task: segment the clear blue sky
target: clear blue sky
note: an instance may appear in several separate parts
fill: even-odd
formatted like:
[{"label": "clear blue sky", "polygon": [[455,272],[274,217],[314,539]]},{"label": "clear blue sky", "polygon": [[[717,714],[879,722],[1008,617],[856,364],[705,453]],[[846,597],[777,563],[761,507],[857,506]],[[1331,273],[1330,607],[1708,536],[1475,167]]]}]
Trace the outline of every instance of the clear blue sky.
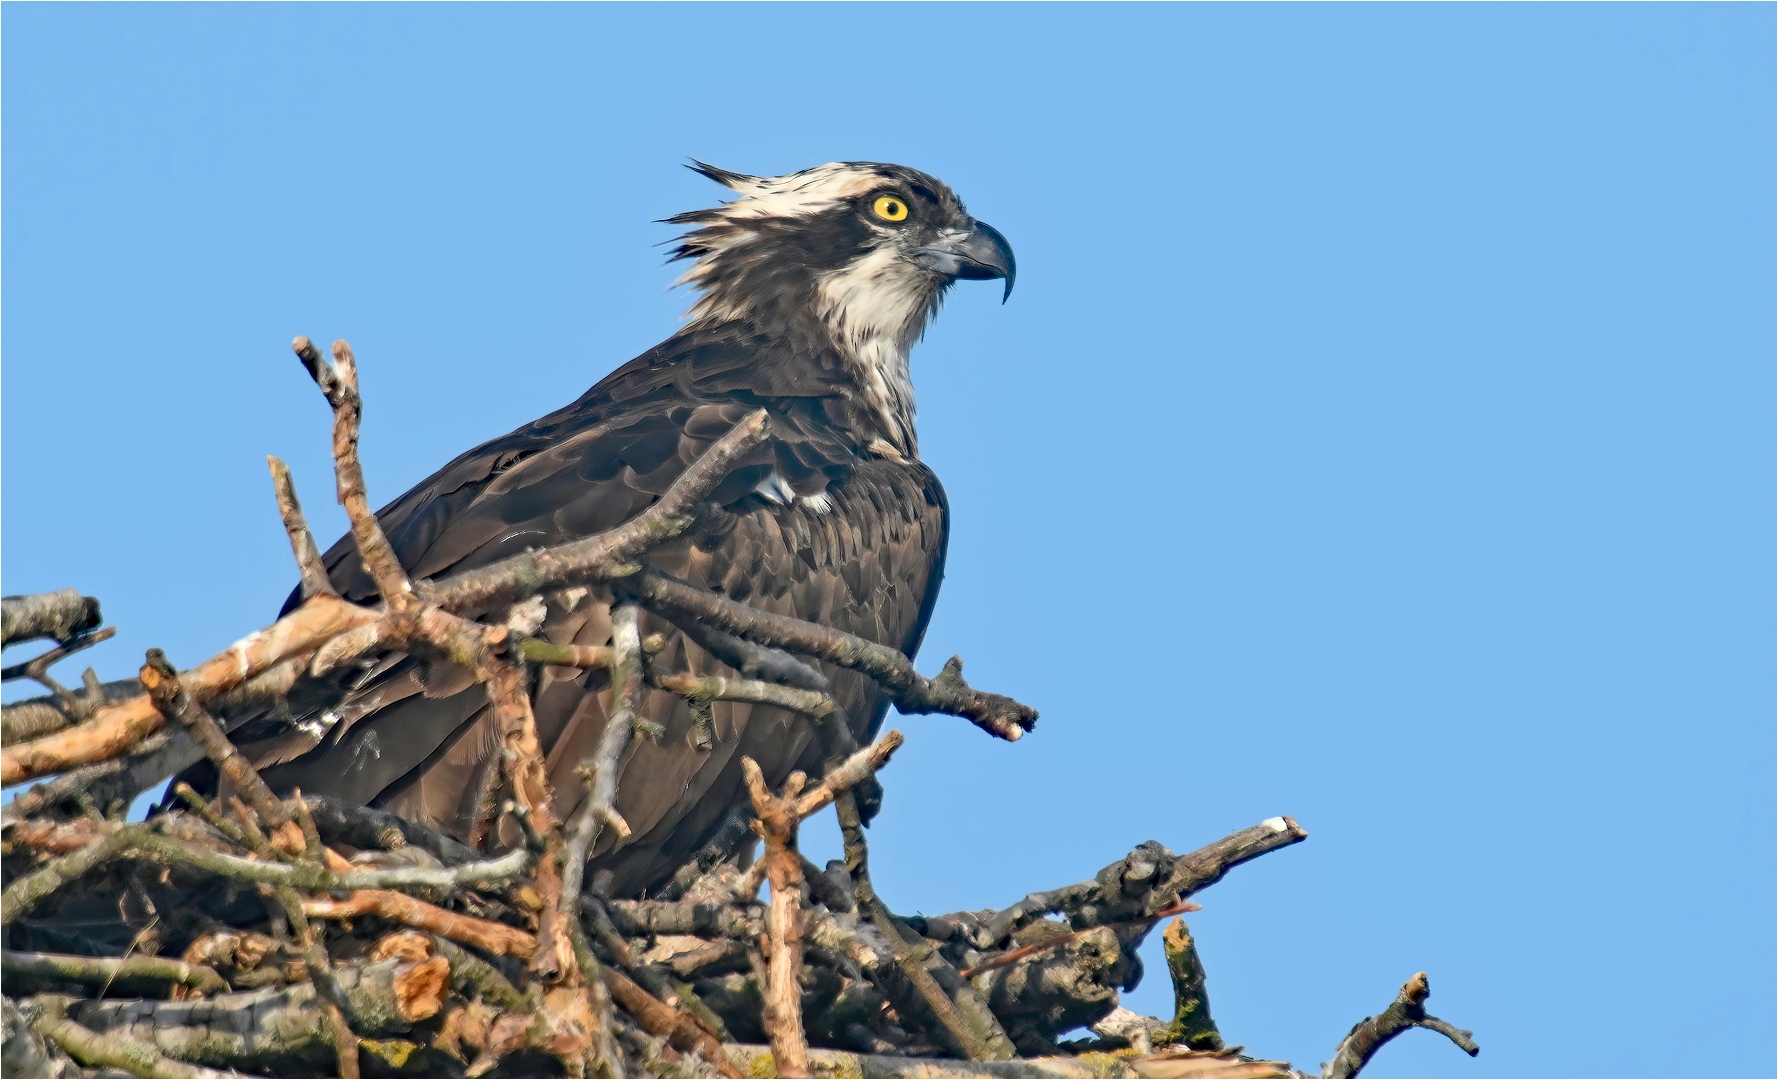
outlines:
[{"label": "clear blue sky", "polygon": [[[1150,837],[1183,851],[1275,814],[1296,815],[1312,838],[1232,874],[1192,919],[1225,1035],[1310,1069],[1417,969],[1432,973],[1432,1010],[1478,1032],[1478,1061],[1421,1031],[1388,1048],[1371,1075],[1771,1075],[1774,1070],[1774,8],[1770,5],[994,7],[8,6],[3,19],[4,590],[78,587],[101,596],[122,634],[94,658],[107,677],[132,673],[150,644],[188,665],[270,619],[294,577],[270,495],[263,455],[285,455],[326,540],[336,534],[322,405],[286,349],[294,333],[351,339],[364,366],[368,479],[382,502],[465,448],[558,406],[676,326],[658,219],[718,196],[682,160],[771,174],[840,158],[900,161],[940,175],[1013,242],[1022,272],[1007,307],[994,286],[960,287],[915,357],[923,451],[949,488],[955,519],[948,578],[922,664],[961,652],[972,680],[1040,707],[1035,735],[1007,747],[950,718],[910,717],[872,849],[885,895],[904,911],[996,906],[1083,877]],[[1133,1005],[1164,1012],[1171,996],[1153,953]],[[814,854],[837,844],[811,825]]]}]

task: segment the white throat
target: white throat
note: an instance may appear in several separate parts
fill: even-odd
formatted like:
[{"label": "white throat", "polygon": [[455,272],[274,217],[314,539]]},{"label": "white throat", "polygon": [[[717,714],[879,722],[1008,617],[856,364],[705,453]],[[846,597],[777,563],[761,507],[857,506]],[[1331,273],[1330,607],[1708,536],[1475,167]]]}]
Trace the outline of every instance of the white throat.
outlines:
[{"label": "white throat", "polygon": [[939,296],[930,273],[884,248],[822,278],[817,289],[817,313],[863,390],[867,405],[880,419],[890,442],[903,457],[916,458],[918,452],[914,421],[916,405],[909,367],[909,354],[937,307]]}]

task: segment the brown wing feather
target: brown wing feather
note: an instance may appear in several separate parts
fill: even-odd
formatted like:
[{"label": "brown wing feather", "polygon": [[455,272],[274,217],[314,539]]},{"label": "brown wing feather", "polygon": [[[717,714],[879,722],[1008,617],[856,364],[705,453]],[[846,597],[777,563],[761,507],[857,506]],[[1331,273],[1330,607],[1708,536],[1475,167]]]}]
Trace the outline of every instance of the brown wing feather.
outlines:
[{"label": "brown wing feather", "polygon": [[[652,565],[767,610],[812,619],[914,653],[924,632],[941,576],[948,525],[944,491],[924,464],[868,457],[833,421],[847,410],[821,366],[792,375],[766,342],[693,341],[668,344],[613,373],[574,405],[462,456],[380,513],[386,530],[409,571],[425,578],[477,566],[528,548],[557,544],[611,527],[644,510],[713,441],[751,408],[772,409],[774,441],[733,471],[714,496],[722,509],[691,536],[649,554]],[[484,691],[451,665],[392,656],[326,717],[260,721],[241,735],[275,787],[336,794],[467,835],[479,774],[498,746]],[[781,710],[738,703],[715,703],[716,748],[703,752],[693,745],[691,710],[673,695],[650,691],[642,712],[665,730],[659,741],[637,740],[624,762],[618,806],[635,833],[620,849],[608,833],[595,853],[623,894],[654,888],[696,849],[741,793],[740,757],[750,756],[776,784],[803,760],[814,733],[805,721]],[[538,722],[563,815],[579,804],[582,786],[573,772],[601,738],[611,697],[605,672],[544,667],[533,690]],[[607,588],[549,596],[541,635],[553,641],[600,645],[609,642],[611,591]],[[825,670],[861,739],[873,735],[888,705],[874,684],[848,670]],[[669,624],[645,615],[644,632],[663,632],[669,643],[658,662],[674,669],[733,675]],[[336,586],[355,600],[375,596],[347,540],[327,555]],[[826,493],[826,502],[772,503],[752,490],[775,469],[799,495]]]}]

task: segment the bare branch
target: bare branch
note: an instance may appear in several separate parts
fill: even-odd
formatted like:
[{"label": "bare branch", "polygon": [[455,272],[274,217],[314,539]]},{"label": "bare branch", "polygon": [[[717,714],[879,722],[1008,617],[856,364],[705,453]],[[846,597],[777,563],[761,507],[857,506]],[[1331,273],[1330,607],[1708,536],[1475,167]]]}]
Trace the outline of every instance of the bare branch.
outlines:
[{"label": "bare branch", "polygon": [[291,543],[292,552],[301,576],[302,596],[337,595],[298,500],[290,472],[286,464],[277,456],[268,456],[268,463],[273,479],[275,495],[281,518]]},{"label": "bare branch", "polygon": [[349,919],[372,915],[477,947],[495,955],[508,955],[528,960],[536,953],[537,937],[529,932],[503,924],[451,912],[402,893],[381,889],[362,889],[341,900],[318,898],[304,901],[303,908],[306,915],[326,919]]},{"label": "bare branch", "polygon": [[178,985],[200,993],[226,992],[228,985],[213,968],[157,956],[137,955],[123,958],[78,956],[30,952],[0,951],[0,967],[10,992],[17,993],[20,986],[52,989],[70,983],[110,989],[120,994],[147,992],[163,993]]},{"label": "bare branch", "polygon": [[219,770],[241,793],[264,827],[274,829],[290,821],[290,811],[277,798],[252,766],[228,739],[214,719],[182,689],[177,672],[160,649],[150,649],[138,676],[162,717],[178,720]]},{"label": "bare branch", "polygon": [[[315,597],[268,628],[254,633],[181,676],[181,683],[194,700],[204,702],[238,686],[289,657],[309,651],[348,630],[376,621],[377,613],[330,597]],[[99,709],[91,720],[33,741],[0,749],[0,783],[8,786],[110,758],[127,751],[163,726],[164,719],[146,693]]]},{"label": "bare branch", "polygon": [[476,861],[479,857],[475,851],[456,840],[429,827],[381,810],[346,803],[326,795],[306,794],[303,800],[323,839],[330,843],[343,843],[362,850],[374,849],[391,850],[407,845],[426,851],[447,866],[456,866]]},{"label": "bare branch", "polygon": [[117,627],[102,627],[92,631],[78,635],[27,661],[0,669],[0,682],[27,678],[46,683],[53,690],[59,689],[47,677],[48,670],[56,664],[79,652],[115,637]]},{"label": "bare branch", "polygon": [[1411,1027],[1424,1027],[1441,1033],[1472,1057],[1478,1056],[1480,1048],[1473,1040],[1472,1032],[1460,1029],[1425,1012],[1424,1003],[1431,993],[1426,972],[1418,972],[1403,986],[1397,998],[1383,1013],[1361,1020],[1341,1042],[1332,1061],[1324,1066],[1322,1076],[1329,1078],[1356,1078],[1371,1058],[1384,1044]]},{"label": "bare branch", "polygon": [[901,651],[818,624],[759,610],[679,580],[654,569],[645,567],[628,583],[647,604],[671,609],[706,621],[724,631],[767,646],[810,655],[867,674],[892,692],[897,708],[904,713],[943,713],[960,716],[1002,739],[1015,742],[1036,723],[1036,711],[1009,698],[972,689],[961,677],[961,659],[953,657],[936,679],[925,679]]},{"label": "bare branch", "polygon": [[0,645],[6,646],[48,637],[64,644],[97,627],[103,622],[99,602],[96,598],[83,596],[73,588],[37,594],[0,597]]},{"label": "bare branch", "polygon": [[91,1030],[68,1018],[65,1013],[72,999],[49,999],[42,1015],[34,1026],[39,1035],[56,1043],[77,1061],[90,1067],[118,1069],[129,1075],[159,1078],[195,1077],[214,1078],[240,1076],[233,1072],[222,1072],[174,1060],[161,1054],[153,1047],[121,1033],[102,1034]]},{"label": "bare branch", "polygon": [[572,846],[579,845],[579,863],[583,866],[598,824],[609,825],[620,837],[627,838],[632,832],[616,808],[617,790],[622,758],[632,739],[638,716],[643,673],[637,607],[633,604],[621,604],[612,609],[611,679],[614,690],[613,704],[594,758],[583,765],[587,775],[588,792]]},{"label": "bare branch", "polygon": [[1029,923],[1051,912],[1063,913],[1076,929],[1122,922],[1156,915],[1184,898],[1220,880],[1233,867],[1274,850],[1300,842],[1308,836],[1290,817],[1275,817],[1180,857],[1152,840],[1089,880],[1046,892],[1035,893],[996,914],[973,937],[978,948],[992,948]]}]

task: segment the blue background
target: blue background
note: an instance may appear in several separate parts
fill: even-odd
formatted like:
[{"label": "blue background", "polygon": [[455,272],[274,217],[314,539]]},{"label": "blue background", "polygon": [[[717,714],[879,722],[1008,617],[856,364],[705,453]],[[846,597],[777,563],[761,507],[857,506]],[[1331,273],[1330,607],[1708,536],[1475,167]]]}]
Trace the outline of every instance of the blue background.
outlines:
[{"label": "blue background", "polygon": [[[1369,1075],[1771,1075],[1774,1070],[1773,398],[1774,12],[1772,5],[1012,7],[8,6],[3,15],[5,591],[77,587],[100,596],[122,634],[92,658],[108,678],[132,673],[149,644],[190,665],[271,618],[294,576],[265,475],[264,454],[287,457],[324,542],[342,530],[325,456],[327,412],[286,348],[296,332],[356,345],[368,400],[364,445],[373,498],[388,500],[461,450],[562,404],[677,324],[657,219],[714,202],[720,190],[678,166],[689,155],[757,174],[850,158],[905,162],[942,176],[1015,244],[1022,276],[1004,309],[995,286],[960,287],[915,357],[923,452],[946,482],[956,514],[948,581],[921,663],[962,653],[972,681],[1040,707],[1035,735],[1008,747],[951,718],[909,717],[872,851],[886,898],[904,911],[994,906],[1084,877],[1151,836],[1183,851],[1275,814],[1296,815],[1312,838],[1232,873],[1193,918],[1220,1027],[1231,1040],[1310,1069],[1417,969],[1432,973],[1431,1010],[1477,1032],[1480,1060],[1416,1031],[1385,1050]],[[1155,947],[1132,1005],[1165,1013],[1171,997]],[[807,846],[824,859],[838,843],[815,822]]]}]

